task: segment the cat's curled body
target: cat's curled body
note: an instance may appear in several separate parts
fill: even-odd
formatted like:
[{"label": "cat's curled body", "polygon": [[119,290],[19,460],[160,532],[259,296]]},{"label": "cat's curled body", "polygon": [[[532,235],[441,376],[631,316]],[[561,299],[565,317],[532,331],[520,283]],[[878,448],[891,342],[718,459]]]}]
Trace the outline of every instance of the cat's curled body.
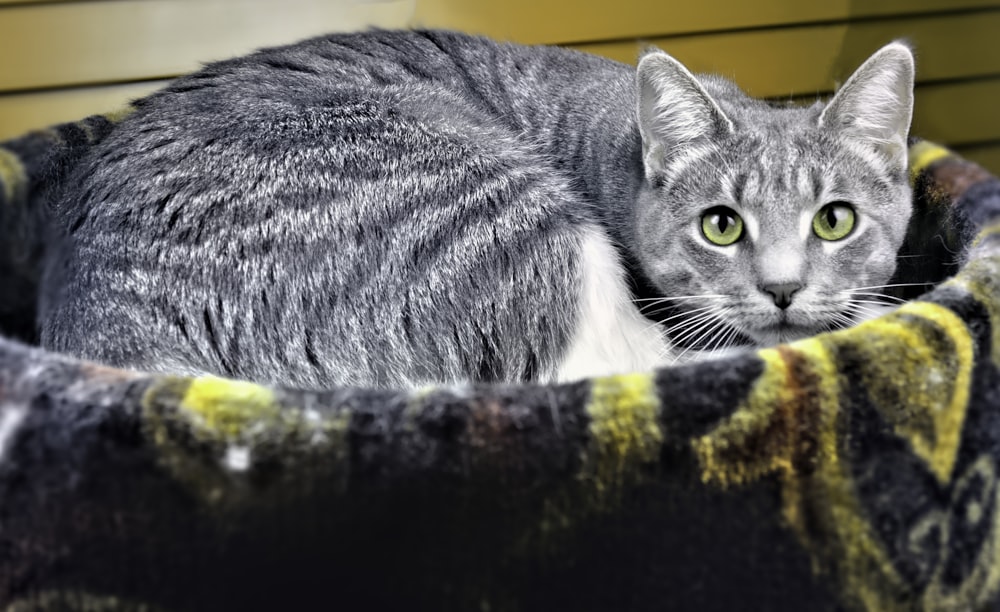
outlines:
[{"label": "cat's curled body", "polygon": [[[75,167],[54,207],[57,248],[48,257],[40,308],[40,337],[45,347],[117,366],[156,371],[207,373],[309,388],[348,384],[394,386],[453,381],[539,381],[653,367],[681,354],[663,330],[638,314],[629,284],[644,282],[665,296],[726,295],[726,301],[675,301],[690,321],[706,313],[717,331],[765,344],[840,325],[852,288],[883,284],[890,277],[909,213],[905,152],[913,61],[903,45],[890,45],[864,65],[829,106],[777,109],[749,98],[722,78],[695,78],[665,53],[650,53],[635,68],[559,48],[518,46],[450,32],[372,32],[323,37],[210,65],[135,104],[137,109]],[[830,201],[850,201],[859,221],[851,236],[835,243],[809,234],[809,221]],[[699,233],[707,210],[720,204],[738,212],[745,234],[734,245],[716,246]]]}]

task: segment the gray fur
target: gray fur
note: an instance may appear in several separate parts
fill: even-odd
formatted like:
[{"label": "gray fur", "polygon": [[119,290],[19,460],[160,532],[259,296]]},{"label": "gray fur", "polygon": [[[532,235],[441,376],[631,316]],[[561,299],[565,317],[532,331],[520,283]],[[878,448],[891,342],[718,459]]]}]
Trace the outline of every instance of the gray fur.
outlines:
[{"label": "gray fur", "polygon": [[[51,349],[135,369],[222,375],[310,388],[344,384],[391,386],[455,380],[516,381],[552,379],[582,318],[578,310],[582,230],[598,227],[620,246],[635,278],[647,278],[664,296],[728,292],[736,311],[727,324],[760,343],[785,338],[785,333],[754,333],[754,325],[774,314],[758,285],[768,275],[769,259],[794,251],[805,261],[801,275],[817,305],[841,288],[886,282],[909,215],[904,161],[862,153],[869,145],[848,133],[846,113],[820,122],[822,107],[778,109],[751,99],[721,78],[700,78],[717,114],[703,133],[684,135],[683,155],[674,155],[648,128],[641,109],[657,107],[637,95],[636,70],[609,60],[558,48],[517,46],[449,32],[371,32],[323,37],[208,66],[137,103],[137,110],[78,165],[55,209],[60,248],[49,258],[41,304],[41,343]],[[801,207],[818,205],[791,180],[801,173],[817,177],[828,190],[853,201],[871,221],[866,232],[835,256],[825,256],[815,241],[790,240],[789,217]],[[737,259],[721,256],[688,230],[708,205],[726,201],[739,181],[742,205],[767,219]],[[659,76],[647,95],[677,87],[691,89],[685,75]],[[821,329],[829,321],[815,318],[788,333]],[[808,320],[814,304],[794,316]]]}]

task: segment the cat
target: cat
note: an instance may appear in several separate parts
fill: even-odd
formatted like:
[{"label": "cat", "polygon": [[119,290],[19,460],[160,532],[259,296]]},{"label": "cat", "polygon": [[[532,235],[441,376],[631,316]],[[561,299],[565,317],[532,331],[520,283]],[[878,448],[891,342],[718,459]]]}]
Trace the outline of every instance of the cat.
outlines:
[{"label": "cat", "polygon": [[852,324],[868,315],[875,288],[889,281],[910,215],[906,144],[913,104],[914,59],[908,45],[893,41],[870,57],[828,102],[800,108],[755,100],[720,76],[695,76],[663,50],[647,50],[635,67],[557,47],[516,45],[448,31],[371,31],[321,37],[209,65],[132,104],[135,110],[73,164],[52,194],[50,239],[39,296],[39,338],[47,349],[120,367],[157,372],[217,375],[310,389],[344,385],[403,387],[452,382],[547,382],[657,367],[730,346],[765,346]]}]

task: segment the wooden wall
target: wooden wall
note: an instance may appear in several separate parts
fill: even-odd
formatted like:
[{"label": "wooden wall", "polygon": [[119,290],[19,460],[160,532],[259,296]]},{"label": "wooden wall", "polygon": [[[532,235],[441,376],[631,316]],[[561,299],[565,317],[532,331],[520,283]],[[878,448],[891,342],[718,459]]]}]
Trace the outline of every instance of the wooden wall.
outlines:
[{"label": "wooden wall", "polygon": [[659,45],[697,71],[712,71],[732,77],[755,96],[812,98],[830,93],[867,55],[892,38],[906,37],[916,45],[918,56],[918,90],[913,133],[945,143],[1000,174],[1000,0],[593,0],[183,0],[0,0],[0,139],[25,130],[113,109],[162,85],[165,80],[197,68],[200,63],[333,30],[353,30],[372,25],[384,27],[448,27],[531,43],[561,43],[631,63],[644,45]]}]

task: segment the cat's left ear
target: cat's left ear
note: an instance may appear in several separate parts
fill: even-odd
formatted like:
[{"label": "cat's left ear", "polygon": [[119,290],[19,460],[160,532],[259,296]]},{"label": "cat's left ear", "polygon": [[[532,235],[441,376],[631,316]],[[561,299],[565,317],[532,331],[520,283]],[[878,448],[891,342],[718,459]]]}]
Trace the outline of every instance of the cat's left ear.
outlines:
[{"label": "cat's left ear", "polygon": [[889,162],[906,167],[906,141],[912,117],[914,76],[915,70],[913,53],[905,43],[893,42],[876,52],[854,73],[837,93],[820,115],[819,126],[840,129],[845,133],[863,139],[888,158]]},{"label": "cat's left ear", "polygon": [[696,143],[717,141],[719,136],[733,132],[733,125],[703,86],[683,64],[662,51],[655,49],[647,53],[640,59],[637,69],[638,101],[638,120],[643,149],[643,156],[647,177],[661,169],[674,156]]}]

